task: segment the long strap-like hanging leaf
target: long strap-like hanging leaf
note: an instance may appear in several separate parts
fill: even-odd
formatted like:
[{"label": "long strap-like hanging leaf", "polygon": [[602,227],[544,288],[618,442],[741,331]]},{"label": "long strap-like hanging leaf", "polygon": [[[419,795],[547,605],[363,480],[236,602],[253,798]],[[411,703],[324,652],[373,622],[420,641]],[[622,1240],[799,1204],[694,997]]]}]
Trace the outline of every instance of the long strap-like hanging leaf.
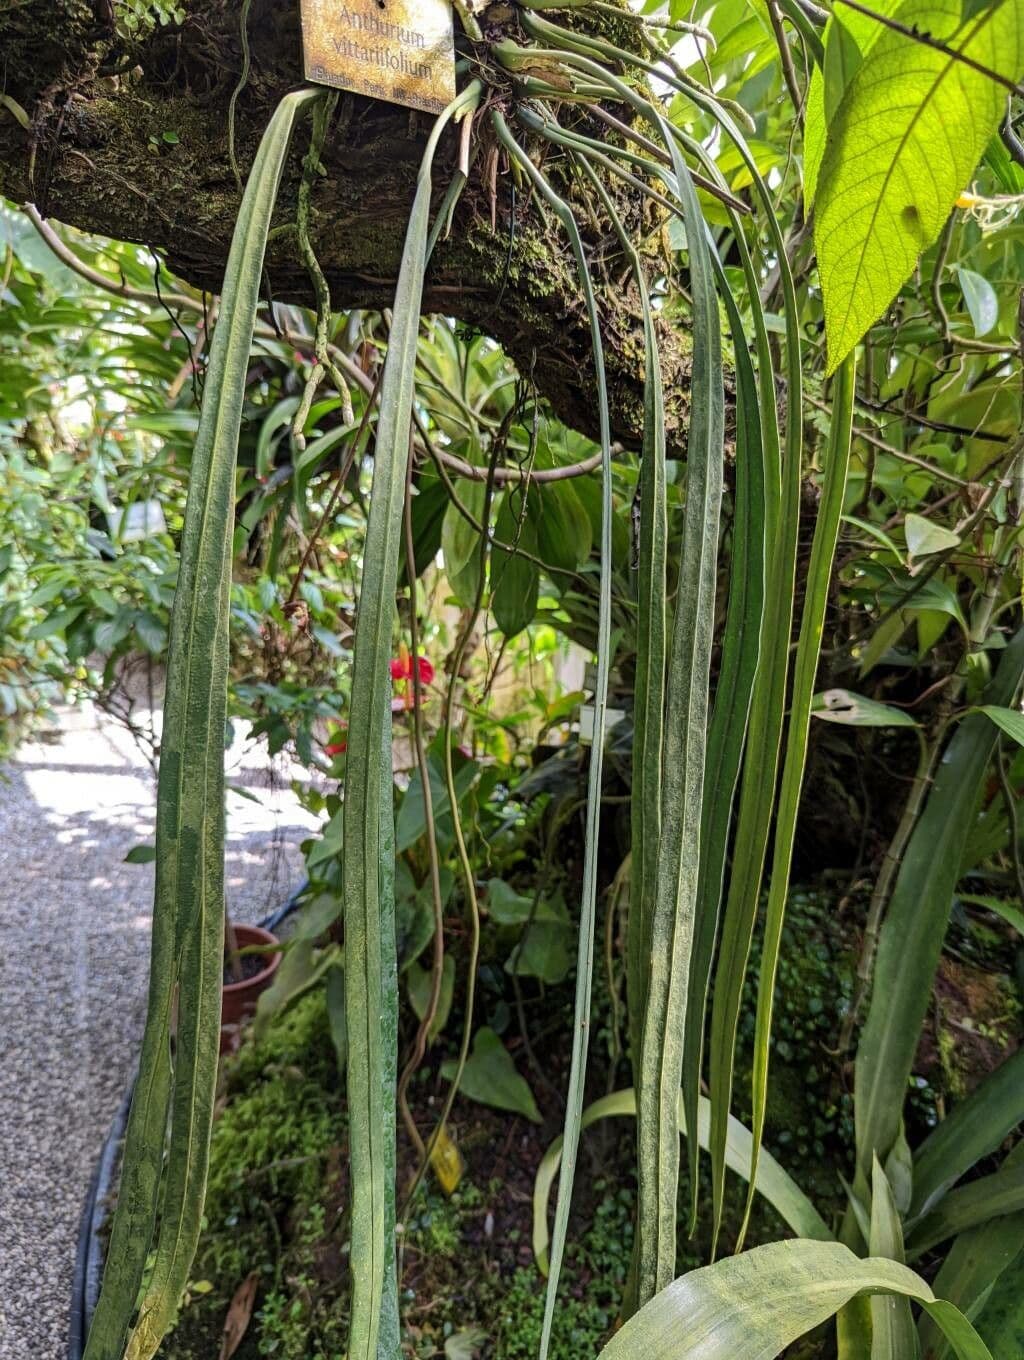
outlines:
[{"label": "long strap-like hanging leaf", "polygon": [[683,553],[676,599],[668,673],[662,797],[661,840],[651,938],[648,992],[644,1021],[638,1101],[638,1298],[642,1305],[673,1278],[675,1264],[679,1155],[677,1107],[682,1071],[686,1005],[697,886],[708,701],[724,454],[724,395],[718,303],[704,223],[689,170],[658,114],[663,139],[672,155],[678,196],[686,226],[690,275],[693,341]]},{"label": "long strap-like hanging leaf", "polygon": [[343,914],[346,949],[345,1011],[348,1042],[347,1084],[352,1197],[351,1228],[352,1309],[348,1354],[351,1360],[377,1360],[379,1336],[386,1352],[397,1353],[397,1328],[387,1340],[381,1332],[381,1315],[386,1299],[385,1282],[393,1262],[394,1077],[384,1043],[398,1005],[394,965],[392,808],[391,715],[388,670],[395,608],[420,313],[429,229],[432,160],[447,121],[475,104],[481,89],[475,81],[436,121],[422,158],[394,303],[394,318],[380,395],[373,477],[355,635],[344,809]]},{"label": "long strap-like hanging leaf", "polygon": [[120,1360],[153,1236],[171,1096],[170,1028],[174,991],[179,995],[171,1138],[153,1273],[127,1353],[134,1360],[145,1360],[155,1352],[178,1304],[197,1243],[205,1191],[219,1033],[223,938],[223,772],[227,671],[231,541],[234,518],[234,469],[245,384],[268,230],[283,165],[296,118],[318,95],[302,90],[282,100],[264,136],[248,182],[230,252],[191,471],[178,581],[172,615],[157,801],[157,857],[148,1014],[103,1285],[86,1348],[86,1360]]},{"label": "long strap-like hanging leaf", "polygon": [[571,1065],[566,1105],[563,1166],[556,1209],[556,1219],[539,1357],[544,1360],[549,1348],[581,1126],[589,1034],[594,948],[604,735],[611,656],[611,593],[612,479],[610,425],[600,320],[582,240],[572,212],[515,142],[500,112],[494,111],[493,120],[499,139],[554,212],[569,237],[589,315],[598,397],[602,460],[602,504],[600,557],[599,616],[597,646],[598,673],[594,697],[594,737],[588,777],[586,835],[577,958],[577,973]]},{"label": "long strap-like hanging leaf", "polygon": [[[737,305],[716,254],[712,256],[732,333],[737,396],[734,510],[730,558],[729,599],[713,712],[709,727],[701,832],[701,850],[687,1003],[682,1090],[687,1125],[695,1125],[702,1072],[704,1020],[723,889],[732,816],[760,651],[765,588],[767,529],[766,493],[772,465],[778,467],[778,437],[765,427],[759,406],[757,381]],[[700,1142],[693,1138],[686,1143],[691,1184],[690,1229],[695,1230],[698,1210]],[[761,308],[752,267],[748,279],[752,309]],[[750,263],[740,223],[732,223],[746,263]],[[773,382],[770,360],[762,381]]]},{"label": "long strap-like hanging leaf", "polygon": [[[659,75],[716,120],[737,148],[761,202],[777,260],[784,301],[787,412],[785,450],[780,469],[776,466],[777,427],[771,386],[762,381],[761,416],[766,448],[765,516],[769,546],[765,609],[758,667],[751,707],[729,890],[725,910],[711,1030],[712,1164],[715,1236],[724,1206],[725,1149],[738,1017],[770,829],[784,716],[798,529],[802,439],[802,383],[799,315],[786,246],[770,195],[751,152],[734,121],[713,98],[680,83],[669,72],[599,38],[567,30],[527,12],[522,22],[530,35],[550,41],[554,50],[533,55],[558,59],[609,88],[643,116],[659,123],[675,157],[678,141],[715,172],[705,149],[660,117],[654,106],[585,53],[633,64]],[[762,379],[771,371],[763,322],[755,306],[755,333]],[[690,1033],[697,1029],[691,1014]],[[641,1232],[646,1216],[641,1209]]]},{"label": "long strap-like hanging leaf", "polygon": [[[846,490],[850,455],[855,366],[851,354],[837,370],[833,394],[832,413],[825,457],[822,493],[814,532],[796,657],[785,758],[777,809],[769,898],[766,912],[755,1031],[752,1088],[753,1161],[750,1175],[754,1180],[766,1116],[769,1051],[775,985],[799,804],[807,753],[811,710],[833,563]],[[748,1194],[741,1237],[742,1241],[754,1198]]]}]

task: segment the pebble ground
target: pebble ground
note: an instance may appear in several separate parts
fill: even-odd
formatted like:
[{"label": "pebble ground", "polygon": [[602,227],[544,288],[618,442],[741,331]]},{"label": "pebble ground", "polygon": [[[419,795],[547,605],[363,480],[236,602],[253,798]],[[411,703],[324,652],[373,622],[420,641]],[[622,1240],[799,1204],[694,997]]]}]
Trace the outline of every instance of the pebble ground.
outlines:
[{"label": "pebble ground", "polygon": [[[78,710],[65,716],[49,740],[23,745],[15,760],[0,768],[0,1360],[64,1360],[68,1352],[68,1315],[75,1248],[82,1208],[99,1151],[133,1067],[144,1020],[153,866],[123,863],[127,850],[153,836],[154,782],[145,760],[122,729]],[[239,921],[257,920],[284,901],[302,878],[299,844],[313,825],[287,787],[271,788],[264,761],[229,756],[229,777],[256,793],[259,802],[228,795],[227,879],[230,909]]]}]

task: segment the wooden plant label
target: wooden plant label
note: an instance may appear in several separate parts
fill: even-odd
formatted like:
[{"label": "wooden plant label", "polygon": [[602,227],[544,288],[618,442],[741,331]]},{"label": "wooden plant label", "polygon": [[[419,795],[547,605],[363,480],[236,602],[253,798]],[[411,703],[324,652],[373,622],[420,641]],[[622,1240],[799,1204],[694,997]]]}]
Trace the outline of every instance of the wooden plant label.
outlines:
[{"label": "wooden plant label", "polygon": [[433,113],[440,113],[455,96],[453,22],[450,0],[300,0],[306,79]]}]

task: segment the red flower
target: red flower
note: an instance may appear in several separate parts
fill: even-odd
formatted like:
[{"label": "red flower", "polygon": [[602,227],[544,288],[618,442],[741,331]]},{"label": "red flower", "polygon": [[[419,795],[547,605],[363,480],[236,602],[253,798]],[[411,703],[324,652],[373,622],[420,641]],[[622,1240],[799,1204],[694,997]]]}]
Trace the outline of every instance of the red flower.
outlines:
[{"label": "red flower", "polygon": [[[398,657],[392,658],[390,665],[390,672],[392,679],[399,691],[399,697],[392,700],[392,711],[397,712],[412,709],[415,701],[413,681],[413,659],[407,647],[402,643]],[[420,655],[415,658],[419,682],[426,685],[433,681],[435,673],[433,665],[425,656]]]},{"label": "red flower", "polygon": [[[412,657],[403,647],[403,654],[391,660],[390,665],[390,673],[393,681],[406,681],[412,679]],[[435,670],[429,659],[421,655],[417,657],[418,676],[421,684],[430,684],[434,680]]]},{"label": "red flower", "polygon": [[324,746],[324,752],[329,757],[333,757],[345,753],[347,749],[347,740],[346,729],[344,726],[339,730],[332,734],[332,740]]}]

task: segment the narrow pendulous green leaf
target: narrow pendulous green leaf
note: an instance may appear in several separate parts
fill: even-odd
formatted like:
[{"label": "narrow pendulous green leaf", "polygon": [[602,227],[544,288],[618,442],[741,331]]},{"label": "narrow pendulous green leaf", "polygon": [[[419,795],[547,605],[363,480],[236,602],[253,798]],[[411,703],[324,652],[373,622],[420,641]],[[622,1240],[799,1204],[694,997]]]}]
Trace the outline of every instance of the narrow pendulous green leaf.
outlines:
[{"label": "narrow pendulous green leaf", "polygon": [[[282,168],[296,118],[318,95],[302,90],[282,100],[264,136],[246,188],[231,247],[192,464],[177,588],[173,605],[157,802],[157,856],[148,1014],[104,1279],[86,1347],[87,1360],[147,1360],[156,1350],[176,1311],[197,1243],[204,1200],[218,1055],[223,947],[224,746],[235,465],[244,393],[267,235]],[[179,994],[170,1145],[152,1273],[126,1353],[125,1336],[134,1313],[154,1232],[172,1090],[170,1043],[172,1003]]]},{"label": "narrow pendulous green leaf", "polygon": [[[700,861],[688,990],[682,1085],[687,1123],[695,1123],[702,1074],[705,1013],[719,920],[732,815],[758,664],[764,608],[767,539],[766,490],[770,463],[778,458],[778,432],[766,432],[761,416],[757,383],[741,319],[724,271],[712,256],[732,332],[737,396],[734,513],[732,524],[729,598],[714,706],[709,726],[702,813]],[[687,1140],[691,1188],[691,1232],[697,1226],[699,1141]],[[751,270],[752,296],[758,286]]]},{"label": "narrow pendulous green leaf", "polygon": [[906,711],[879,702],[849,690],[836,688],[817,693],[813,698],[811,711],[812,717],[838,724],[863,727],[916,727],[917,723]]},{"label": "narrow pendulous green leaf", "polygon": [[388,1278],[394,1270],[394,1240],[387,1227],[394,1211],[393,1029],[397,1005],[395,974],[390,688],[387,682],[400,552],[421,301],[430,218],[433,155],[448,118],[471,107],[480,91],[474,84],[435,123],[423,154],[394,303],[394,318],[380,394],[373,477],[355,635],[344,809],[343,910],[345,941],[345,1010],[348,1048],[347,1081],[352,1196],[351,1263],[353,1282],[349,1360],[376,1360],[384,1310],[390,1350],[398,1343]]},{"label": "narrow pendulous green leaf", "polygon": [[[811,711],[831,576],[849,468],[855,372],[852,357],[839,369],[832,396],[832,414],[824,462],[822,493],[813,536],[796,657],[784,764],[777,807],[770,890],[766,912],[755,1029],[752,1085],[754,1156],[755,1171],[767,1110],[769,1052],[776,978],[800,799],[807,754]],[[748,1195],[747,1219],[752,1200]]]},{"label": "narrow pendulous green leaf", "polygon": [[633,270],[641,301],[645,343],[644,427],[640,476],[640,516],[638,540],[637,605],[637,653],[634,689],[634,767],[631,806],[631,879],[627,942],[627,974],[631,1056],[635,1078],[640,1062],[643,1015],[646,1001],[651,919],[656,888],[660,828],[666,655],[666,583],[667,543],[665,433],[661,366],[646,280],[638,253],[622,223],[611,199],[592,170],[589,175],[600,195]]},{"label": "narrow pendulous green leaf", "polygon": [[724,395],[718,302],[703,220],[687,165],[659,114],[662,136],[673,158],[679,200],[687,232],[692,308],[693,357],[682,559],[675,602],[667,685],[660,845],[638,1095],[638,1298],[643,1304],[674,1276],[679,1165],[677,1106],[682,1073],[686,1007],[698,879],[711,648],[713,631],[724,448]]},{"label": "narrow pendulous green leaf", "polygon": [[493,119],[498,136],[558,218],[570,242],[589,317],[597,389],[601,448],[602,501],[601,518],[599,606],[597,649],[598,671],[594,696],[594,737],[588,776],[584,864],[577,957],[577,972],[572,1049],[564,1131],[566,1168],[559,1187],[551,1272],[547,1288],[540,1351],[541,1360],[548,1354],[569,1212],[581,1121],[588,1049],[594,950],[604,737],[611,661],[612,483],[610,421],[600,318],[582,239],[569,205],[563,201],[512,138],[500,114]]}]

